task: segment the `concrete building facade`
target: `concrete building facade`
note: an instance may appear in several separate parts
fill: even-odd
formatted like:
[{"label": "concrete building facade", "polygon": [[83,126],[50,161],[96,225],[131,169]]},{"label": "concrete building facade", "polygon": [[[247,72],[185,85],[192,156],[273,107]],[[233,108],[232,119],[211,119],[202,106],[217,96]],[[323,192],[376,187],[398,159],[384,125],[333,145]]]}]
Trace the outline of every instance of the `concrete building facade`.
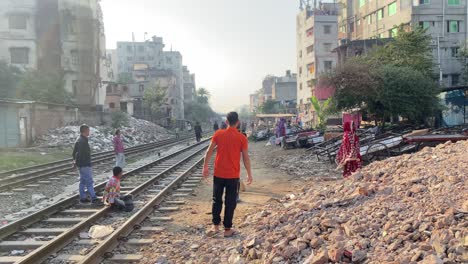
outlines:
[{"label": "concrete building facade", "polygon": [[101,82],[100,73],[102,62],[102,54],[105,54],[105,41],[104,28],[100,6],[97,0],[5,0],[0,2],[0,59],[25,70],[39,70],[45,73],[59,73],[63,74],[65,89],[72,94],[76,104],[83,106],[94,106],[104,104],[105,92]]},{"label": "concrete building facade", "polygon": [[250,94],[249,97],[250,98],[249,109],[251,113],[255,112],[259,105],[259,94],[257,93],[253,93],[255,94]]},{"label": "concrete building facade", "polygon": [[318,7],[314,7],[307,5],[301,10],[297,16],[296,26],[297,48],[297,65],[298,69],[297,86],[297,100],[298,114],[304,124],[312,125],[314,118],[313,110],[311,107],[310,99],[320,87],[317,86],[321,75],[332,70],[337,65],[337,55],[332,51],[337,47],[338,33],[338,4],[321,3]]},{"label": "concrete building facade", "polygon": [[280,77],[276,77],[272,87],[272,96],[273,100],[283,103],[295,103],[297,98],[297,74],[291,74],[291,71],[288,70],[285,76]]},{"label": "concrete building facade", "polygon": [[431,43],[434,66],[434,74],[444,87],[458,85],[461,80],[460,74],[462,67],[457,57],[458,50],[465,45],[467,37],[467,0],[420,0],[416,1],[410,0],[381,0],[377,1],[361,0],[340,0],[346,6],[339,18],[339,39],[341,45],[346,45],[349,41],[379,38],[391,38],[395,36],[398,25],[403,25],[409,30],[417,26],[425,28],[432,39]]},{"label": "concrete building facade", "polygon": [[184,103],[189,103],[194,101],[195,99],[196,93],[196,89],[195,74],[191,74],[187,66],[183,66],[183,70],[184,92]]}]

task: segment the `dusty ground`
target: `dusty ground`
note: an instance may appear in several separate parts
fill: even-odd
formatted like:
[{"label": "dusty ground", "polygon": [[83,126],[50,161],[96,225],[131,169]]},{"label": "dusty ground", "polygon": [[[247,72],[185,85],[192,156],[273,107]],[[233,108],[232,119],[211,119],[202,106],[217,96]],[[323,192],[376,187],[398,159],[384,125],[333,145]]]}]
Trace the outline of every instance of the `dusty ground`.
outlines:
[{"label": "dusty ground", "polygon": [[[247,236],[249,231],[239,225],[245,220],[246,215],[260,209],[265,204],[269,201],[279,199],[288,194],[301,190],[304,180],[300,177],[292,175],[272,166],[271,161],[273,157],[289,156],[303,152],[303,150],[289,150],[285,151],[277,147],[265,146],[265,142],[250,143],[250,148],[254,183],[241,193],[241,201],[238,205],[235,214],[234,225],[239,232],[234,238],[224,239],[221,234],[214,238],[206,238],[205,233],[211,225],[211,202],[212,188],[211,183],[202,183],[196,190],[194,197],[188,199],[180,211],[169,214],[175,221],[163,225],[167,228],[163,233],[152,236],[158,243],[142,250],[145,254],[145,263],[228,263],[229,256],[238,252],[241,240]],[[244,170],[242,176],[246,175]]]}]

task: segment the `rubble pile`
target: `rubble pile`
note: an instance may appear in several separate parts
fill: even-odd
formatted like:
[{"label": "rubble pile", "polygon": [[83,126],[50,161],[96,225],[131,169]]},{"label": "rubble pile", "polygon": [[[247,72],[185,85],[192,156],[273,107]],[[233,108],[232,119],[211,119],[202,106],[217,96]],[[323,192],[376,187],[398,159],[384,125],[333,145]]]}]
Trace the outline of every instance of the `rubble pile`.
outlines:
[{"label": "rubble pile", "polygon": [[288,196],[273,203],[269,203],[263,210],[248,216],[241,227],[253,229],[242,242],[242,253],[247,262],[260,263],[298,263],[321,264],[330,262],[377,263],[420,263],[427,264],[468,262],[468,187],[466,183],[468,179],[468,140],[456,143],[448,143],[432,148],[426,148],[415,154],[399,156],[371,164],[353,175],[350,179],[333,182],[311,183],[303,188],[302,193]]},{"label": "rubble pile", "polygon": [[[153,123],[147,121],[129,117],[128,126],[120,128],[123,138],[125,146],[130,147],[168,138],[171,136],[169,131]],[[68,126],[49,130],[48,133],[38,138],[35,145],[40,148],[68,148],[72,146],[79,135],[79,126]],[[112,140],[114,136],[114,129],[106,126],[96,126],[94,127],[90,127],[90,133],[89,142],[90,146],[94,152],[98,152],[112,150],[113,148]]]},{"label": "rubble pile", "polygon": [[284,155],[274,158],[266,163],[276,168],[280,169],[291,175],[302,177],[306,179],[311,176],[330,177],[338,177],[338,173],[334,170],[334,166],[330,163],[317,160],[316,156],[306,153],[300,152],[295,155]]}]

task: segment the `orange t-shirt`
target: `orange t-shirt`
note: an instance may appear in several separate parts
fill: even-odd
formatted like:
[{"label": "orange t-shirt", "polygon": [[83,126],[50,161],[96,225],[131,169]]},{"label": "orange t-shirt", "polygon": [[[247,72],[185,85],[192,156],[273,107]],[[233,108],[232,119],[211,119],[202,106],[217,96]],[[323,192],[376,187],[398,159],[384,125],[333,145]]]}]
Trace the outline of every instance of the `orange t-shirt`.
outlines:
[{"label": "orange t-shirt", "polygon": [[230,127],[224,130],[219,130],[213,135],[212,142],[216,143],[217,147],[217,152],[215,162],[214,175],[219,178],[232,179],[240,178],[240,166],[241,150],[248,150],[248,141],[246,137],[242,134],[235,128]]}]

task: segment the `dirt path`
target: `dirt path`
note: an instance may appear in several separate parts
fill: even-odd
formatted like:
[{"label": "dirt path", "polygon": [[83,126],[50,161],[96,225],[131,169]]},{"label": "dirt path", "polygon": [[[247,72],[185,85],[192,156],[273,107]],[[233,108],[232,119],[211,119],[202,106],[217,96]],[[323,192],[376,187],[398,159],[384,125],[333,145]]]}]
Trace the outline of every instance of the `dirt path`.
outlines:
[{"label": "dirt path", "polygon": [[[221,236],[209,239],[204,235],[207,228],[211,227],[211,211],[212,183],[202,183],[196,190],[194,196],[188,199],[180,211],[170,214],[174,221],[164,225],[167,229],[160,234],[154,235],[153,238],[158,241],[155,245],[143,249],[146,257],[144,263],[227,263],[230,252],[235,253],[238,249],[240,242],[246,235],[241,224],[249,212],[259,210],[268,201],[272,199],[278,199],[289,193],[300,190],[302,181],[279,170],[269,166],[265,162],[270,157],[277,155],[287,155],[283,150],[273,147],[265,147],[265,142],[258,142],[250,145],[254,183],[241,193],[241,200],[236,209],[234,220],[235,227],[240,233],[233,238],[225,239]],[[245,179],[246,172],[242,170],[242,175]]]}]

